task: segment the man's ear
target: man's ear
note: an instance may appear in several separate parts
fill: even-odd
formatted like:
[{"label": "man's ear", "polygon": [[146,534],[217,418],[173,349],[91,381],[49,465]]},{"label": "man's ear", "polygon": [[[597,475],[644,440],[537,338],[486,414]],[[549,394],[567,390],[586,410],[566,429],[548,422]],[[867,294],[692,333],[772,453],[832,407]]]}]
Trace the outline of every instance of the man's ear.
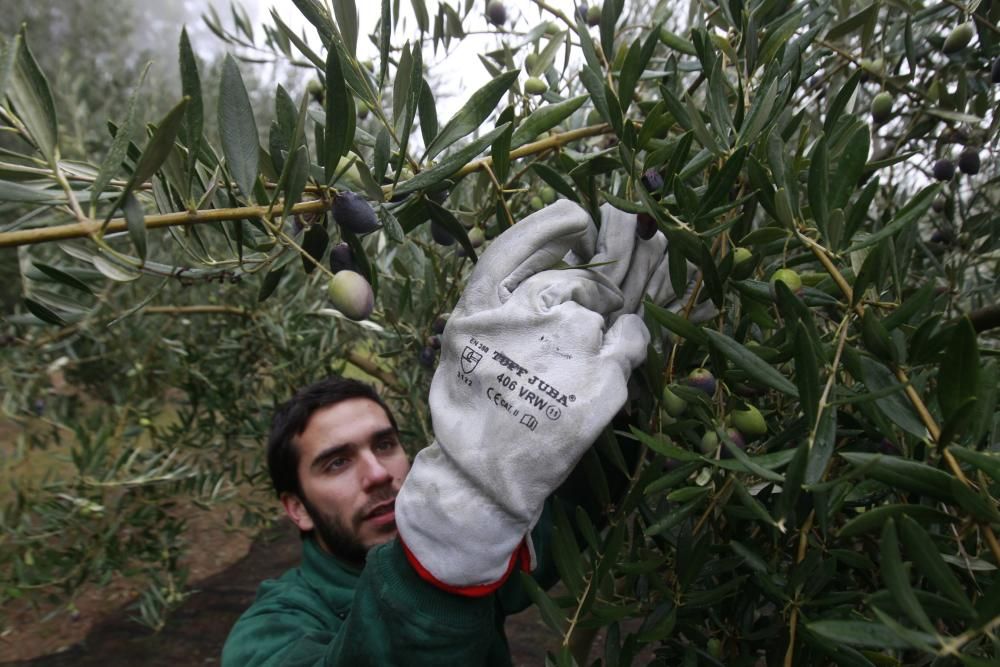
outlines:
[{"label": "man's ear", "polygon": [[285,492],[281,494],[280,499],[287,515],[298,528],[300,531],[307,532],[313,530],[314,524],[312,519],[298,495],[290,492]]}]

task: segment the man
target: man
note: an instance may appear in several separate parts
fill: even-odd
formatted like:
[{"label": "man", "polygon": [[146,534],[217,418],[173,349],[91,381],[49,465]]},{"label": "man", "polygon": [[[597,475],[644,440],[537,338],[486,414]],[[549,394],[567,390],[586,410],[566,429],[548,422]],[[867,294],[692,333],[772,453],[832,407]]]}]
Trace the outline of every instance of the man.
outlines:
[{"label": "man", "polygon": [[334,554],[348,565],[360,569],[368,550],[391,539],[396,534],[393,509],[394,500],[410,465],[399,439],[395,418],[373,388],[358,381],[336,378],[329,378],[304,389],[280,408],[274,418],[268,449],[268,461],[274,487],[288,515],[304,535],[314,531],[317,545],[326,553]]},{"label": "man", "polygon": [[[564,200],[525,219],[496,240],[481,257],[443,335],[441,360],[431,386],[430,405],[436,440],[418,454],[411,468],[400,445],[393,415],[374,391],[360,383],[333,378],[304,389],[277,411],[268,445],[268,462],[274,486],[289,517],[305,535],[302,566],[262,585],[256,601],[234,626],[223,653],[224,666],[293,665],[510,665],[503,619],[529,604],[515,571],[528,571],[544,589],[557,580],[549,553],[549,499],[626,401],[628,375],[644,360],[649,334],[636,312],[644,294],[660,304],[672,300],[663,236],[637,243],[634,217],[605,208],[600,238],[585,210]],[[594,269],[567,267],[565,263],[597,265]]]},{"label": "man", "polygon": [[[516,579],[490,601],[469,599],[441,591],[419,578],[407,562],[396,537],[393,502],[411,466],[400,442],[393,414],[374,390],[359,381],[333,377],[304,388],[276,411],[268,444],[268,461],[273,483],[288,516],[304,534],[302,564],[278,580],[263,582],[254,605],[236,623],[223,651],[223,665],[373,664],[392,665],[504,664],[509,658],[502,627],[503,617],[527,607],[528,600]],[[557,580],[550,563],[534,575],[545,588]],[[365,567],[365,554],[379,546],[381,573],[374,577],[372,558]],[[411,637],[394,651],[383,651],[399,641],[402,626],[408,626]],[[537,531],[539,541],[548,544],[548,523]],[[402,617],[398,623],[385,617],[385,608]]]}]

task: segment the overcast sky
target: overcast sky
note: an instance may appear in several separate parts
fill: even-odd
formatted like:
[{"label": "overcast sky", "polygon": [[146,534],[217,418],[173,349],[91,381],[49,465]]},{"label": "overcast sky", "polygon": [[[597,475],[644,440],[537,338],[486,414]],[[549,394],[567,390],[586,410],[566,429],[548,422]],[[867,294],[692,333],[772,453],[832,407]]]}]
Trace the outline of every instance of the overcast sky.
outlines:
[{"label": "overcast sky", "polygon": [[[452,49],[447,58],[447,71],[442,71],[440,63],[444,56],[443,49],[439,49],[436,59],[431,49],[424,49],[423,56],[425,67],[430,67],[438,83],[435,95],[438,102],[438,113],[442,120],[449,118],[475,90],[485,84],[489,76],[479,60],[478,54],[497,45],[496,37],[484,17],[486,0],[476,0],[476,5],[464,26],[467,31],[484,31],[484,35],[470,35],[459,44],[453,40]],[[381,2],[377,0],[356,0],[359,14],[359,58],[378,61],[378,49],[365,37],[375,29],[381,10]],[[273,7],[290,27],[310,30],[311,43],[318,44],[318,38],[290,0],[257,0],[256,7],[258,22],[269,21],[269,10]],[[538,8],[528,0],[505,0],[508,17],[507,29],[525,32],[536,26],[541,19]],[[418,34],[410,0],[399,0],[401,16],[393,32],[392,40],[393,46],[401,46],[407,38]],[[547,4],[560,9],[568,15],[572,15],[574,0],[548,0]],[[432,23],[439,4],[436,0],[425,0]],[[453,0],[449,3],[454,7],[464,7],[464,0]]]}]

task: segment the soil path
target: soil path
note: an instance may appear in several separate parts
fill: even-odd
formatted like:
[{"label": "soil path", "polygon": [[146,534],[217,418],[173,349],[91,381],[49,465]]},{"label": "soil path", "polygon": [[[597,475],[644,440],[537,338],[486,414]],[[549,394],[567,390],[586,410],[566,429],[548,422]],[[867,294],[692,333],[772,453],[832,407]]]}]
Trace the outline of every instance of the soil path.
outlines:
[{"label": "soil path", "polygon": [[[276,577],[299,562],[301,545],[297,532],[290,522],[282,521],[256,539],[246,556],[220,572],[198,583],[195,592],[172,614],[165,628],[154,635],[129,618],[132,612],[124,606],[94,627],[83,641],[60,653],[25,661],[0,663],[0,667],[110,667],[142,665],[146,667],[169,667],[219,664],[221,649],[231,627],[239,616],[253,601],[257,587],[262,580]],[[516,667],[543,665],[546,649],[551,650],[558,641],[542,623],[535,608],[531,607],[520,614],[508,618],[506,627]]]}]

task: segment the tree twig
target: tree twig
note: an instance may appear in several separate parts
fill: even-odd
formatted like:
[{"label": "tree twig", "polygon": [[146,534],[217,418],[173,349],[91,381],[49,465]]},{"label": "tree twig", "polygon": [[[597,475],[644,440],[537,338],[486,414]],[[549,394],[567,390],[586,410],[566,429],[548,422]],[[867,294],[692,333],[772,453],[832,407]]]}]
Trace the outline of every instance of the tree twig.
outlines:
[{"label": "tree twig", "polygon": [[[149,216],[145,217],[146,229],[152,229],[262,217],[267,211],[268,206],[248,206],[244,207],[212,209],[189,212],[185,211],[173,213]],[[0,248],[34,244],[78,238],[88,236],[100,223],[78,223],[16,231],[0,234]],[[327,204],[321,200],[314,200],[293,205],[292,214],[314,213],[324,210]],[[105,233],[123,232],[128,228],[124,218],[115,218],[110,221]]]},{"label": "tree twig", "polygon": [[346,360],[366,373],[381,380],[384,384],[397,391],[402,391],[402,386],[398,378],[392,373],[378,366],[373,359],[353,350],[349,350],[345,355]]},{"label": "tree twig", "polygon": [[509,226],[513,226],[515,222],[507,203],[504,193],[503,187],[499,182],[495,174],[490,165],[484,165],[483,169],[488,175],[497,193],[500,202],[503,208],[508,221]]},{"label": "tree twig", "polygon": [[[904,388],[904,392],[927,430],[932,443],[936,445],[949,469],[961,483],[967,487],[972,488],[972,484],[964,474],[957,461],[940,440],[941,429],[918,393],[902,367],[892,364],[893,372]],[[853,292],[846,280],[829,259],[826,249],[797,230],[797,236],[814,254],[820,261],[849,301],[853,300]],[[995,560],[1000,564],[1000,543],[988,524],[980,524]],[[864,307],[859,303],[852,307],[856,314],[863,317]]]},{"label": "tree twig", "polygon": [[[267,211],[268,206],[247,206],[241,207],[179,212],[147,216],[145,220],[147,229],[200,224],[248,218],[263,218]],[[90,235],[100,227],[99,223],[81,223],[77,223],[0,233],[0,248],[27,245],[85,237]],[[559,147],[572,141],[608,133],[611,129],[606,123],[548,136],[544,139],[523,146],[510,153],[511,160]],[[293,205],[291,214],[315,213],[323,211],[327,205],[321,198]],[[492,164],[492,158],[486,158],[467,164],[452,177],[459,178]],[[127,223],[123,217],[110,220],[105,233],[115,233],[127,230]],[[384,186],[382,191],[389,193],[391,186]]]},{"label": "tree twig", "polygon": [[145,314],[164,314],[177,315],[200,314],[229,314],[249,318],[253,318],[253,313],[243,308],[234,306],[214,305],[195,305],[191,306],[149,306],[140,311]]},{"label": "tree twig", "polygon": [[[798,611],[798,606],[793,606],[789,624],[789,642],[784,661],[784,667],[791,667],[794,663],[793,658],[797,627]],[[813,521],[815,516],[815,509],[809,515],[799,535],[799,542],[796,563],[800,563],[804,560],[808,543],[808,535],[811,530]]]}]

